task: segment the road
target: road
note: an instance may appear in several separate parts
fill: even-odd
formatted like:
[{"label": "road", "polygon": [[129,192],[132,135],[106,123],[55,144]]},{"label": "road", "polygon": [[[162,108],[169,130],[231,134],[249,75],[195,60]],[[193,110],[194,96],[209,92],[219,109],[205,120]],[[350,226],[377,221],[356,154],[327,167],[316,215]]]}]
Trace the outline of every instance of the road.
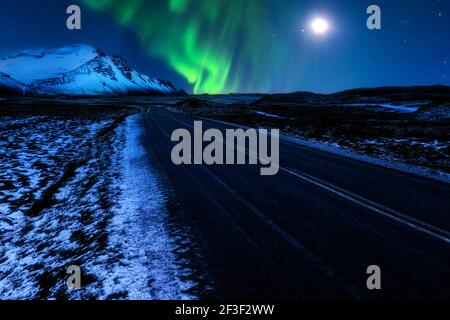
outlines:
[{"label": "road", "polygon": [[[194,118],[155,107],[142,114],[142,122],[145,128],[144,144],[149,154],[171,184],[184,212],[192,223],[211,275],[215,279],[217,296],[224,299],[389,299],[450,298],[449,264],[450,260],[450,185],[283,141],[280,144],[280,172],[275,176],[260,176],[259,166],[208,166],[204,165],[176,166],[172,164],[170,156],[173,144],[169,139],[174,129],[183,128],[193,131]],[[381,269],[381,290],[368,290],[366,281],[369,276],[366,272],[369,265],[378,265]],[[203,127],[224,130],[230,126],[215,121],[203,120]]]}]

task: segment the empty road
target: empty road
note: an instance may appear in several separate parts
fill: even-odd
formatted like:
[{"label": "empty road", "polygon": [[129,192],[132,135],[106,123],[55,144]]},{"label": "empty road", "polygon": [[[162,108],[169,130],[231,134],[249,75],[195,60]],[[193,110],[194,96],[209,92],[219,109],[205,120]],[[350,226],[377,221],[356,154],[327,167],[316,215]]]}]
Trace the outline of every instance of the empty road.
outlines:
[{"label": "empty road", "polygon": [[[169,138],[175,129],[184,128],[193,131],[194,118],[155,107],[141,115],[145,133],[143,142],[152,161],[168,179],[185,214],[191,221],[211,275],[215,280],[217,297],[228,299],[381,299],[450,298],[450,278],[449,274],[450,254],[450,185],[286,142],[280,142],[280,172],[275,176],[260,176],[260,166],[238,165],[209,166],[205,165],[175,166],[171,161],[171,151],[174,144]],[[367,266],[376,265],[381,268],[381,290],[367,290]],[[233,127],[213,121],[203,120],[203,129],[214,128],[222,130]]]}]

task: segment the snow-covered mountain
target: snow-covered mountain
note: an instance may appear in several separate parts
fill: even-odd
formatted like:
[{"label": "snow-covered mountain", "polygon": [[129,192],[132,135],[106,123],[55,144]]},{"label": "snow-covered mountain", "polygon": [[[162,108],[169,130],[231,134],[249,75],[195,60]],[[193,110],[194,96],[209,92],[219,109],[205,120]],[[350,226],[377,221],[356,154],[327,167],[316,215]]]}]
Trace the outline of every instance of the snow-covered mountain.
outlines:
[{"label": "snow-covered mountain", "polygon": [[26,89],[25,85],[12,78],[7,74],[0,72],[0,94],[7,95],[19,95],[24,93]]},{"label": "snow-covered mountain", "polygon": [[108,56],[103,52],[88,45],[73,45],[53,50],[29,50],[14,56],[0,59],[0,88],[9,88],[14,91],[26,92],[31,95],[116,95],[149,94],[161,94],[168,95],[177,93],[175,87],[169,82],[160,80],[141,74],[129,67],[126,60],[119,56]]}]

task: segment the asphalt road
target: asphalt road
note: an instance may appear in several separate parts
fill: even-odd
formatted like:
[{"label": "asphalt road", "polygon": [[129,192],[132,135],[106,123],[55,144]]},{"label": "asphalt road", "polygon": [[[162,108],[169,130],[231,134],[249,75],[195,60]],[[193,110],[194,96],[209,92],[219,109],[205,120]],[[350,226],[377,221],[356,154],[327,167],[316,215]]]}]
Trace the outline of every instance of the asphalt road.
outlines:
[{"label": "asphalt road", "polygon": [[[171,133],[178,128],[193,130],[194,118],[157,108],[141,115],[145,131],[144,144],[152,159],[169,180],[183,209],[193,226],[211,275],[215,280],[217,297],[228,299],[378,299],[450,298],[450,185],[286,142],[280,144],[280,172],[275,176],[260,176],[259,166],[208,166],[204,165],[176,166],[172,164],[170,155],[173,144],[170,140]],[[367,290],[366,281],[369,276],[366,272],[369,265],[378,265],[381,269],[381,290]],[[202,127],[224,130],[228,125],[204,119]]]}]

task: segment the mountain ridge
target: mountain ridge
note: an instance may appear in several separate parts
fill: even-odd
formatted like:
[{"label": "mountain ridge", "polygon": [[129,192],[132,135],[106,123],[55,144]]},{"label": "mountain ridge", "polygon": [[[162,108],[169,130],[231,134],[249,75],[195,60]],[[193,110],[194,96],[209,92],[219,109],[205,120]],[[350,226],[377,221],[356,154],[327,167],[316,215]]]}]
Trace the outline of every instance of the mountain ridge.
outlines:
[{"label": "mountain ridge", "polygon": [[175,95],[179,93],[175,87],[168,81],[160,80],[140,73],[129,66],[125,58],[117,55],[111,56],[106,55],[102,50],[94,48],[88,45],[72,45],[49,50],[29,50],[15,55],[0,59],[0,93],[8,94],[21,92],[26,95],[47,96],[65,95],[82,96],[113,96],[136,95]]},{"label": "mountain ridge", "polygon": [[450,86],[444,85],[424,85],[420,86],[388,86],[368,88],[358,88],[327,94],[305,91],[301,91],[289,93],[263,95],[262,98],[254,103],[288,103],[292,104],[317,103],[342,102],[340,103],[361,102],[370,102],[383,100],[387,102],[401,100],[405,101],[447,99],[450,97]]}]

